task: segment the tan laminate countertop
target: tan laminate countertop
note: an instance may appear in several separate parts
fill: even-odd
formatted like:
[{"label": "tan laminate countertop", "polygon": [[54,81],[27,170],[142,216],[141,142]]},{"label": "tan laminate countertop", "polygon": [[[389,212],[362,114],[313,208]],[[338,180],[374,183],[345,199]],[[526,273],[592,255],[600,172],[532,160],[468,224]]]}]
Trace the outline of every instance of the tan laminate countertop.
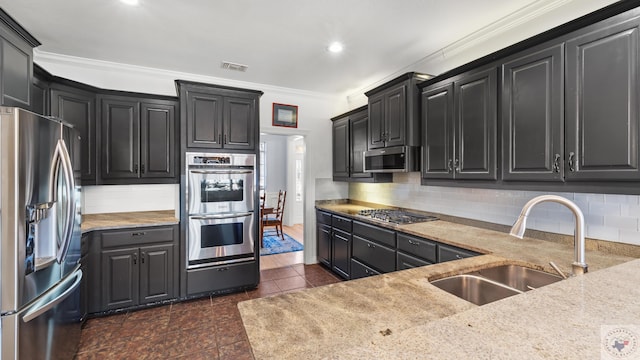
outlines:
[{"label": "tan laminate countertop", "polygon": [[179,220],[175,216],[175,210],[166,210],[162,211],[153,211],[131,212],[112,213],[92,214],[83,215],[81,229],[83,233],[91,231],[124,228],[130,228],[156,226],[179,224]]},{"label": "tan laminate countertop", "polygon": [[[517,263],[552,271],[547,262],[554,261],[567,273],[573,258],[573,247],[535,239],[516,239],[504,233],[442,221],[390,227],[401,231],[488,254],[471,258],[401,271],[270,297],[242,302],[238,305],[256,359],[369,359],[528,358],[600,358],[600,324],[640,324],[640,307],[637,302],[640,290],[633,281],[640,269],[640,261],[629,257],[588,250],[586,257],[591,273],[479,307],[435,287],[428,281],[450,275],[500,264]],[[358,210],[355,204],[317,206],[338,214],[348,215]]]}]

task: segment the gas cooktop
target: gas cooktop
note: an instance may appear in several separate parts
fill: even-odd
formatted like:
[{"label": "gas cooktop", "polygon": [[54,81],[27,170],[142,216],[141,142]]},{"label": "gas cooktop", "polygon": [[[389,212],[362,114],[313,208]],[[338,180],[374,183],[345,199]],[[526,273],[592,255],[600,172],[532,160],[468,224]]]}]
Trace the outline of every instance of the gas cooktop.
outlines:
[{"label": "gas cooktop", "polygon": [[434,216],[422,215],[401,210],[387,209],[371,209],[367,210],[362,210],[358,212],[358,215],[375,220],[396,224],[407,224],[430,221],[438,220],[438,218]]}]

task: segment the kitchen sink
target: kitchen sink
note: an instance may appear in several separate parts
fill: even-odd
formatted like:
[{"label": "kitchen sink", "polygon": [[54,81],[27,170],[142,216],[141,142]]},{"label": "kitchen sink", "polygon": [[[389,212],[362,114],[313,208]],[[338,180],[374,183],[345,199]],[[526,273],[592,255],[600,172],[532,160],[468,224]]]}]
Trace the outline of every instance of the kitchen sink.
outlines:
[{"label": "kitchen sink", "polygon": [[477,305],[482,305],[521,293],[521,292],[498,283],[475,275],[465,274],[445,278],[431,282],[434,285],[442,289],[465,300],[473,303]]},{"label": "kitchen sink", "polygon": [[517,265],[504,265],[485,269],[470,273],[479,276],[495,281],[524,292],[531,290],[560,281],[562,278],[556,275]]},{"label": "kitchen sink", "polygon": [[531,290],[562,280],[559,276],[528,268],[516,265],[502,265],[458,275],[432,281],[431,284],[441,289],[477,305],[482,305]]}]

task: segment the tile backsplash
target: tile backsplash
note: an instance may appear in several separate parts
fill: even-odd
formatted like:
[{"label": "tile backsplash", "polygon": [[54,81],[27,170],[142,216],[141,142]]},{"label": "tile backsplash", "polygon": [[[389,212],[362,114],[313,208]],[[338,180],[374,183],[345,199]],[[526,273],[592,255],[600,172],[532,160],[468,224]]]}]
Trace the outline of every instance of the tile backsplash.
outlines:
[{"label": "tile backsplash", "polygon": [[[526,202],[537,195],[552,194],[562,196],[576,203],[584,213],[586,236],[590,238],[640,245],[640,196],[632,195],[622,195],[571,193],[560,192],[556,193],[527,191],[461,188],[420,185],[420,172],[394,174],[394,183],[378,184],[354,183],[349,184],[349,198],[357,200],[433,212],[505,225],[512,225]],[[548,202],[537,205],[532,209],[527,222],[527,228],[556,233],[572,235],[574,231],[574,222],[572,213],[562,205]]]}]

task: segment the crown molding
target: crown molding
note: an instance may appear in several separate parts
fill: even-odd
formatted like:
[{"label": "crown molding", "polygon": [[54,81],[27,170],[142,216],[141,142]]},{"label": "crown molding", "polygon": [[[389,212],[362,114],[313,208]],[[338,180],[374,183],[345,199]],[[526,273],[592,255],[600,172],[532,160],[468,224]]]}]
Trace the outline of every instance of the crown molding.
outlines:
[{"label": "crown molding", "polygon": [[[418,71],[415,69],[423,69],[430,64],[461,53],[468,49],[482,44],[491,39],[503,34],[506,34],[518,27],[531,22],[557,9],[565,6],[571,3],[577,3],[581,0],[540,0],[523,7],[492,23],[414,62],[375,82],[351,92],[346,95],[347,102],[352,103],[359,103],[364,93],[383,84],[404,73],[412,71]],[[495,50],[488,49],[487,54]]]},{"label": "crown molding", "polygon": [[253,89],[265,92],[274,92],[280,94],[286,94],[313,98],[330,99],[336,99],[337,95],[283,87],[265,84],[229,79],[191,73],[147,67],[94,59],[73,56],[42,51],[38,49],[34,49],[34,62],[44,63],[65,65],[87,69],[102,72],[113,72],[136,75],[142,75],[160,78],[170,79],[172,86],[174,81],[178,79],[241,88]]}]

